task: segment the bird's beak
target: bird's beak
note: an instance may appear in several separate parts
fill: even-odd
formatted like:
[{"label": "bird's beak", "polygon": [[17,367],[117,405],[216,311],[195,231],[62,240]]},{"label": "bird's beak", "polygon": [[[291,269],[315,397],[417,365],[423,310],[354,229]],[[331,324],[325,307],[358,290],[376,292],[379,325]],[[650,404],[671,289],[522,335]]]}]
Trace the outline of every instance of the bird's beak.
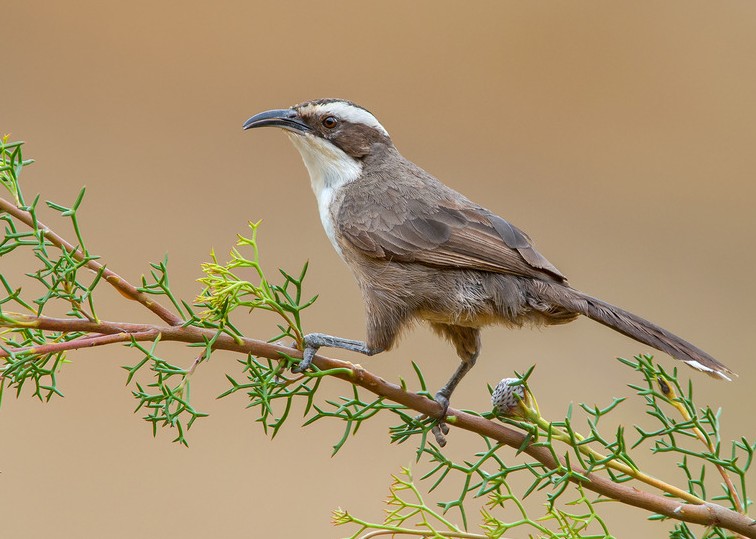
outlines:
[{"label": "bird's beak", "polygon": [[311,128],[305,123],[295,110],[291,109],[276,109],[263,112],[253,116],[246,121],[243,125],[244,130],[260,127],[275,126],[299,134],[310,132]]}]

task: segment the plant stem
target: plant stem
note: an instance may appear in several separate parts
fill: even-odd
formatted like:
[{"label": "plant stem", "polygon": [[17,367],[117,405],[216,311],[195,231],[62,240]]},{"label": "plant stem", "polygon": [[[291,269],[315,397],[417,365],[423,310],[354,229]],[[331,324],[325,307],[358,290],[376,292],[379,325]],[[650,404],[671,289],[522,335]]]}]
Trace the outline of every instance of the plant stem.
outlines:
[{"label": "plant stem", "polygon": [[[96,272],[101,272],[106,281],[116,288],[125,298],[139,302],[167,323],[173,326],[181,325],[184,321],[178,316],[151,298],[148,294],[141,292],[134,286],[117,274],[93,259],[88,259],[84,265]],[[85,261],[84,253],[65,240],[37,219],[36,224],[40,233],[57,248],[67,251],[76,261]],[[4,211],[33,229],[35,228],[34,220],[29,212],[21,209],[5,199],[0,198],[0,211]]]},{"label": "plant stem", "polygon": [[[647,474],[622,462],[613,459],[607,460],[607,457],[587,445],[573,445],[570,435],[565,431],[556,427],[545,419],[539,416],[536,421],[539,427],[546,432],[550,432],[554,438],[567,444],[576,449],[585,455],[593,458],[597,461],[605,461],[604,465],[618,471],[688,502],[695,504],[704,504],[706,501],[688,492]],[[575,431],[574,435],[579,441],[583,441],[585,438]]]},{"label": "plant stem", "polygon": [[[732,496],[736,511],[740,513],[746,513],[739,494],[726,470],[719,464],[715,463],[715,466],[719,472]],[[716,454],[714,444],[705,435],[698,426],[694,426],[693,430],[698,438],[709,450],[713,455]],[[685,421],[692,421],[692,418],[686,408],[675,395],[669,402],[678,410]],[[667,389],[670,389],[667,384]]]},{"label": "plant stem", "polygon": [[[429,537],[432,532],[395,527],[386,527],[385,529],[375,530],[361,536],[361,539],[368,539],[382,535],[408,535],[424,537]],[[478,534],[463,532],[436,532],[435,535],[451,538],[474,539],[486,539],[486,536]]]}]

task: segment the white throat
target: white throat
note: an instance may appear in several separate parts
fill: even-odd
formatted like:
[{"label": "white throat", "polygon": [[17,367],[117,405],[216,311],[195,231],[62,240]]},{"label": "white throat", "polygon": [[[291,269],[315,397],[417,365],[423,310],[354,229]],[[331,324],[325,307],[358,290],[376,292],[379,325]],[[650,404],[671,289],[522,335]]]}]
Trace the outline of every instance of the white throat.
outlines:
[{"label": "white throat", "polygon": [[329,239],[339,255],[343,256],[336,240],[333,219],[330,207],[336,192],[343,186],[357,179],[362,171],[362,164],[358,161],[327,141],[309,134],[302,135],[287,133],[290,139],[301,155],[310,177],[313,191],[317,199],[321,222]]}]

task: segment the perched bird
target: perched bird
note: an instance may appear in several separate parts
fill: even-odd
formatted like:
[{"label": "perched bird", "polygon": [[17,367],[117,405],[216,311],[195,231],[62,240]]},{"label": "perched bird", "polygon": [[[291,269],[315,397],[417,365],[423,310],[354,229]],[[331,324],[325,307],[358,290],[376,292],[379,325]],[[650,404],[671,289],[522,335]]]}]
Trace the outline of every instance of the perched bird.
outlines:
[{"label": "perched bird", "polygon": [[364,342],[317,333],[307,335],[300,371],[306,369],[321,346],[336,347],[372,355],[392,348],[403,329],[416,320],[425,320],[436,333],[452,342],[462,362],[434,399],[442,406],[436,435],[442,441],[443,422],[452,392],[480,355],[480,327],[496,324],[508,326],[563,324],[583,315],[669,355],[706,374],[728,380],[732,371],[707,353],[651,322],[572,288],[563,274],[535,249],[529,237],[513,225],[450,188],[398,153],[387,131],[367,109],[342,99],[318,99],[283,109],[266,111],[251,117],[243,125],[244,129],[271,126],[284,129],[304,160],[317,201],[323,227],[334,248],[351,269],[361,289],[367,312],[367,334]]}]

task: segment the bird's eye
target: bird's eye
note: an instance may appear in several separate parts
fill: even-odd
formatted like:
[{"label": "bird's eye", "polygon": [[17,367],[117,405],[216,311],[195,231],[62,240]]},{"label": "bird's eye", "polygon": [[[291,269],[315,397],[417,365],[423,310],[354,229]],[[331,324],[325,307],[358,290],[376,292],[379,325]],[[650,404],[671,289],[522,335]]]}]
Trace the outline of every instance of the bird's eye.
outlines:
[{"label": "bird's eye", "polygon": [[333,116],[326,116],[322,121],[322,125],[327,128],[329,129],[333,129],[337,124],[338,123],[337,119]]}]

